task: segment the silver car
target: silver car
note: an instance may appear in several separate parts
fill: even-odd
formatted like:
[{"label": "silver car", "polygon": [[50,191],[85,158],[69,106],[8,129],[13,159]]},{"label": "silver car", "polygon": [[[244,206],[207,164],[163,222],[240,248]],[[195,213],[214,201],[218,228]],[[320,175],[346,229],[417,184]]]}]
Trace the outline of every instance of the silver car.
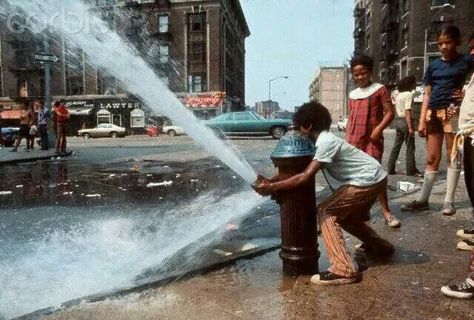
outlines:
[{"label": "silver car", "polygon": [[127,136],[126,135],[126,129],[122,127],[113,124],[109,124],[104,123],[100,124],[95,128],[89,129],[82,129],[78,131],[78,135],[83,137],[87,139],[89,138],[96,137],[110,137],[114,138]]}]

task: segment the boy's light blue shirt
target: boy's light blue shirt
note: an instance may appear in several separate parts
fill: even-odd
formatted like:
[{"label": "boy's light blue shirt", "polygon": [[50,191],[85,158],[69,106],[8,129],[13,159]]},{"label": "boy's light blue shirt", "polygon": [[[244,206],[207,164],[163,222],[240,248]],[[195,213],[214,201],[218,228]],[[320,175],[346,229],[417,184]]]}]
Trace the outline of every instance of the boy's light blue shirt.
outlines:
[{"label": "boy's light blue shirt", "polygon": [[324,131],[320,133],[315,145],[316,151],[314,159],[322,163],[322,171],[330,187],[334,190],[344,185],[352,185],[360,187],[367,187],[375,184],[387,177],[387,173],[382,167],[379,162],[367,154],[351,145],[344,140],[327,131]]}]

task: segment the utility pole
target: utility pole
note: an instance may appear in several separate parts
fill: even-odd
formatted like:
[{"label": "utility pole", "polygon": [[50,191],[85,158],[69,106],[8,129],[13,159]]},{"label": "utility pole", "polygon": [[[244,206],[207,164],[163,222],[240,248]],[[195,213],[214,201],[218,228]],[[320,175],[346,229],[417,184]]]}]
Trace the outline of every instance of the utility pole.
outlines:
[{"label": "utility pole", "polygon": [[[51,62],[45,61],[43,63],[44,67],[44,71],[45,91],[45,99],[44,103],[47,108],[51,110]],[[48,34],[49,33],[45,32],[43,37],[43,41],[44,53],[46,54],[50,54],[50,48]]]}]

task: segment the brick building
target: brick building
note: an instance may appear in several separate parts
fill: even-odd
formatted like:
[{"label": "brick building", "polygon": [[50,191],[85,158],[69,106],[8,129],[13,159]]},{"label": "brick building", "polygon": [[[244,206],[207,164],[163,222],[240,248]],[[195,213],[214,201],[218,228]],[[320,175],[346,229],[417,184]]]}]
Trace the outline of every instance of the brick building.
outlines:
[{"label": "brick building", "polygon": [[405,76],[414,75],[419,83],[421,82],[424,71],[431,60],[439,57],[436,39],[437,32],[445,25],[453,24],[459,27],[463,35],[463,42],[459,50],[466,53],[467,47],[467,40],[474,29],[472,18],[474,14],[474,1],[469,0],[356,0],[354,9],[355,27],[354,32],[355,46],[354,53],[364,53],[373,56],[375,61],[374,76],[376,80],[386,84],[395,84],[397,80]]},{"label": "brick building", "polygon": [[[141,55],[178,97],[199,116],[208,117],[227,111],[244,109],[245,101],[245,40],[250,34],[239,0],[88,0],[94,12],[99,15],[121,34],[127,37]],[[20,28],[22,24],[21,17],[17,17],[18,21],[13,20],[5,21],[0,18],[0,96],[15,99],[22,97],[39,97],[45,95],[43,66],[34,60],[34,53],[44,52],[44,43],[48,41],[51,53],[59,57],[59,62],[53,65],[51,93],[54,99],[61,98],[76,106],[85,105],[93,112],[98,113],[103,106],[111,105],[120,106],[115,109],[125,108],[121,116],[114,117],[110,114],[110,121],[125,126],[131,123],[131,106],[139,106],[143,109],[138,99],[128,94],[119,81],[93,65],[82,51],[71,46],[66,39],[45,32],[36,35],[26,30],[22,32],[15,32],[15,28]],[[8,99],[0,99],[3,105],[8,104]]]},{"label": "brick building", "polygon": [[314,78],[310,84],[309,89],[309,96],[310,100],[317,100],[326,107],[327,107],[331,114],[333,121],[335,122],[343,118],[347,115],[346,108],[347,102],[348,88],[349,74],[347,66],[335,66],[333,67],[321,67],[316,73]]},{"label": "brick building", "polygon": [[271,100],[257,102],[255,102],[255,111],[259,114],[266,118],[270,118],[271,115],[276,112],[280,111],[279,103],[275,101]]}]

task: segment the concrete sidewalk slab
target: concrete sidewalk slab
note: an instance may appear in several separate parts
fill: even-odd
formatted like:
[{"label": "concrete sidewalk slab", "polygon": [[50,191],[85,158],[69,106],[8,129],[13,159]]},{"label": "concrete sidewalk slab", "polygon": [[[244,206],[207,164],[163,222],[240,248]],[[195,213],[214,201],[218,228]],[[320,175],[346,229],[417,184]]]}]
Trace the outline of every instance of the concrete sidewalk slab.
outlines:
[{"label": "concrete sidewalk slab", "polygon": [[33,149],[34,150],[27,151],[23,148],[19,148],[17,152],[11,152],[12,148],[0,148],[0,165],[20,163],[27,162],[32,162],[40,160],[48,160],[52,158],[63,157],[67,157],[72,155],[72,150],[66,153],[59,156],[55,154],[55,150],[53,149],[45,150],[41,150],[37,148]]}]

